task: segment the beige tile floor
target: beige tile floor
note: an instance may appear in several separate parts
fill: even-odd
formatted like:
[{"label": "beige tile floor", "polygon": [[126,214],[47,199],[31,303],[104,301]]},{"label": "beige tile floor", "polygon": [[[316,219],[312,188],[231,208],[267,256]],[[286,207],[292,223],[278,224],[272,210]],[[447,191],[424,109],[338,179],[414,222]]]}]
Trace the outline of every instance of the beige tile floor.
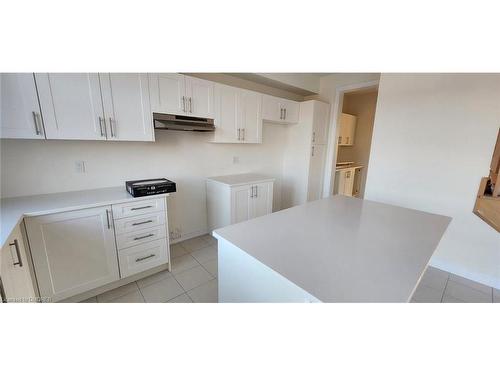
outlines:
[{"label": "beige tile floor", "polygon": [[[83,302],[139,303],[150,302],[190,303],[195,302],[218,302],[217,265],[217,240],[209,235],[203,235],[171,246],[172,272],[164,271],[104,293]],[[483,303],[500,302],[500,291],[495,289],[429,266],[412,298],[412,303],[464,303],[468,302]]]},{"label": "beige tile floor", "polygon": [[209,235],[203,235],[171,246],[172,272],[163,271],[104,293],[82,302],[119,303],[142,303],[146,302],[155,303],[167,302],[171,303],[218,302],[217,265],[217,240]]}]

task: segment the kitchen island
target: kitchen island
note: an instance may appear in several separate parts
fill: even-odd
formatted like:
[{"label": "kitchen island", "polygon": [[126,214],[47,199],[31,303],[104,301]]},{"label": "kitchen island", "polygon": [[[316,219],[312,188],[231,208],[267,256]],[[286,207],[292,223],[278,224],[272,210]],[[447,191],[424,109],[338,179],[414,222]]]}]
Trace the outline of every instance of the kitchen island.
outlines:
[{"label": "kitchen island", "polygon": [[336,195],[244,222],[215,230],[213,235],[218,239],[219,255],[219,302],[405,302],[409,301],[451,219],[445,216],[359,199]]}]

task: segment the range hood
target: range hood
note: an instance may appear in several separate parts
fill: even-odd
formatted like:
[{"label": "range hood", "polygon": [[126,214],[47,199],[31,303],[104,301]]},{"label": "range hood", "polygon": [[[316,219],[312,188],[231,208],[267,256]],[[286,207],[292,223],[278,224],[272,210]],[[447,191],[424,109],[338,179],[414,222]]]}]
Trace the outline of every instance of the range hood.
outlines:
[{"label": "range hood", "polygon": [[215,130],[214,121],[213,119],[204,118],[179,115],[157,113],[153,113],[154,128],[157,129],[176,130],[187,131],[197,131],[202,132],[213,131]]}]

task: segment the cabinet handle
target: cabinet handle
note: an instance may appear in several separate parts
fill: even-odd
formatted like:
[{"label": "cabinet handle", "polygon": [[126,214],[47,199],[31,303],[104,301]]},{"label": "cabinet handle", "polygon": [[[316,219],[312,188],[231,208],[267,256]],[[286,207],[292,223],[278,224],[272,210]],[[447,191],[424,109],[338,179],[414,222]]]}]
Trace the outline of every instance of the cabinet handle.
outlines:
[{"label": "cabinet handle", "polygon": [[109,120],[110,126],[110,133],[112,138],[114,138],[116,134],[115,129],[113,123],[114,125],[114,121],[110,116]]},{"label": "cabinet handle", "polygon": [[315,132],[313,132],[313,134],[312,141],[315,142]]},{"label": "cabinet handle", "polygon": [[255,186],[255,198],[259,197],[258,196],[258,186]]},{"label": "cabinet handle", "polygon": [[136,207],[131,208],[131,211],[137,210],[148,209],[146,208],[151,208],[154,206],[149,205],[148,206]]},{"label": "cabinet handle", "polygon": [[283,119],[286,120],[286,114],[287,110],[288,109],[284,108],[284,115]]},{"label": "cabinet handle", "polygon": [[280,108],[280,120],[283,120],[283,108]]},{"label": "cabinet handle", "polygon": [[142,236],[136,237],[132,240],[136,241],[134,240],[139,240],[147,238],[152,237],[155,235],[151,233],[150,234]]},{"label": "cabinet handle", "polygon": [[250,198],[253,198],[254,196],[254,186],[251,186],[251,193]]},{"label": "cabinet handle", "polygon": [[[99,122],[101,137],[105,137],[106,136],[105,132],[103,128],[103,120],[104,120],[103,118],[99,116]],[[105,123],[104,126],[105,128]]]},{"label": "cabinet handle", "polygon": [[242,139],[244,142],[245,138],[245,130],[243,127],[242,132]]},{"label": "cabinet handle", "polygon": [[155,254],[151,254],[140,258],[136,258],[135,262],[139,262],[145,260],[156,256]]},{"label": "cabinet handle", "polygon": [[183,110],[183,112],[186,112],[186,107],[185,98],[186,100],[185,96],[182,96]]},{"label": "cabinet handle", "polygon": [[189,112],[192,113],[192,97],[189,97]]},{"label": "cabinet handle", "polygon": [[7,300],[1,277],[0,278],[0,298],[2,303],[6,303],[7,301]]},{"label": "cabinet handle", "polygon": [[13,264],[14,266],[19,265],[20,267],[24,267],[23,266],[22,260],[20,252],[19,244],[17,239],[15,239],[13,243],[9,243],[9,246],[14,246],[16,251],[17,261],[18,262],[13,262]]},{"label": "cabinet handle", "polygon": [[241,130],[242,129],[238,128],[238,141],[240,141],[240,136]]},{"label": "cabinet handle", "polygon": [[41,135],[40,118],[40,114],[34,111],[32,112],[34,121],[36,135]]},{"label": "cabinet handle", "polygon": [[148,221],[137,222],[132,224],[132,226],[142,225],[144,224],[151,223],[154,221],[152,220],[146,220]]},{"label": "cabinet handle", "polygon": [[314,156],[314,149],[315,149],[313,145],[312,148],[311,156]]},{"label": "cabinet handle", "polygon": [[342,142],[342,136],[339,136],[339,138],[338,143],[341,144]]},{"label": "cabinet handle", "polygon": [[107,225],[108,229],[111,229],[111,225],[110,214],[111,214],[110,210],[106,209],[106,213]]}]

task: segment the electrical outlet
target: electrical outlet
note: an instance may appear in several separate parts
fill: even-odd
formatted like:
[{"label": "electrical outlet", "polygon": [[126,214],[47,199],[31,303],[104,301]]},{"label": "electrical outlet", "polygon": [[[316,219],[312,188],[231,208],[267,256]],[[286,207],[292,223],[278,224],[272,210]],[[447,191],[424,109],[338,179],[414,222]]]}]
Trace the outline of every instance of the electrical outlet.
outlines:
[{"label": "electrical outlet", "polygon": [[233,164],[238,164],[240,161],[239,156],[233,156]]},{"label": "electrical outlet", "polygon": [[77,173],[86,173],[86,166],[85,161],[76,161],[75,164],[75,169]]},{"label": "electrical outlet", "polygon": [[182,237],[182,234],[181,229],[177,227],[170,231],[170,237],[173,241],[174,240],[178,239]]}]

